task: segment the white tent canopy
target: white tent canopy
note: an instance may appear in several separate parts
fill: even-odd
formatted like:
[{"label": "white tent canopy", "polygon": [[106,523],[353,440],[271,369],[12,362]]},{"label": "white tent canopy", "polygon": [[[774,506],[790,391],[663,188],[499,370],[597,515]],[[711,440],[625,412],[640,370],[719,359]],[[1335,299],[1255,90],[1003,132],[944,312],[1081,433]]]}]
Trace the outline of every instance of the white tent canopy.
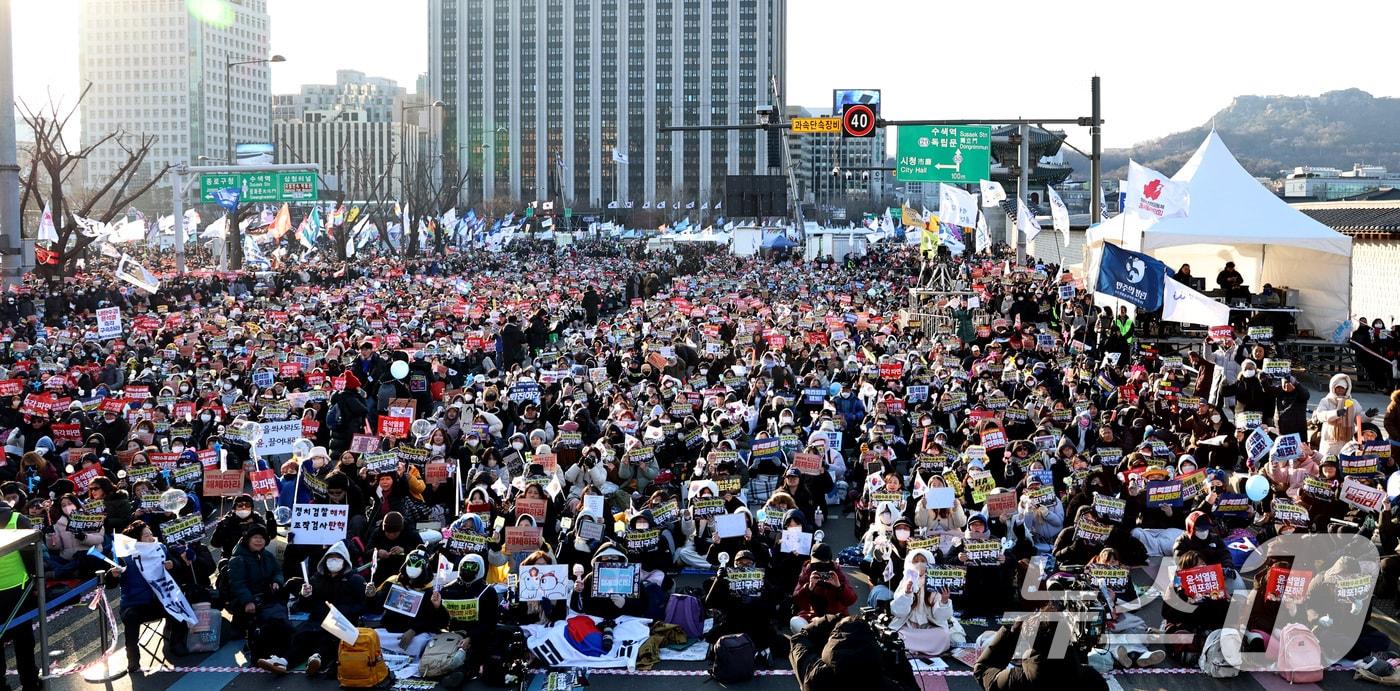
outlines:
[{"label": "white tent canopy", "polygon": [[1252,291],[1258,293],[1264,284],[1297,290],[1297,299],[1290,305],[1301,309],[1298,326],[1324,336],[1349,317],[1351,239],[1331,229],[1287,205],[1242,168],[1214,130],[1171,180],[1188,185],[1190,198],[1188,216],[1156,220],[1143,218],[1134,213],[1123,213],[1088,230],[1085,270],[1088,285],[1095,280],[1104,241],[1156,257],[1173,270],[1190,263],[1193,276],[1206,277],[1209,288],[1215,288],[1214,274],[1232,260]]}]

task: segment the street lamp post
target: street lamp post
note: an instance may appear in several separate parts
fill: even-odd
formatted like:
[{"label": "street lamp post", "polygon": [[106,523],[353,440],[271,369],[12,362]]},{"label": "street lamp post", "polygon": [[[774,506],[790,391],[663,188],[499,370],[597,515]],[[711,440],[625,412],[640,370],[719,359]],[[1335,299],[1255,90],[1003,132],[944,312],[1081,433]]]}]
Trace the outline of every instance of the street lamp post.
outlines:
[{"label": "street lamp post", "polygon": [[231,70],[232,66],[268,63],[279,63],[287,61],[285,57],[279,54],[265,59],[253,59],[237,61],[232,60],[231,56],[226,55],[225,83],[225,93],[226,116],[225,123],[226,145],[227,149],[226,160],[229,165],[236,163],[233,137],[231,127]]}]

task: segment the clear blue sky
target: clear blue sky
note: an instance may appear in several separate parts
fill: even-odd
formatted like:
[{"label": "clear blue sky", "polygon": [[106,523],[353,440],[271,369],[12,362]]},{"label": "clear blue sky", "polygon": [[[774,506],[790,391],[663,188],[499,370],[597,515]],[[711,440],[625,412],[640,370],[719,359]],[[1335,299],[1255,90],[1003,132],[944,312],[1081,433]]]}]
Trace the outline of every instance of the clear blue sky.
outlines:
[{"label": "clear blue sky", "polygon": [[[1201,124],[1238,94],[1314,94],[1357,86],[1379,96],[1400,96],[1400,83],[1394,79],[1388,32],[1400,22],[1400,3],[1377,0],[1325,5],[1299,0],[1278,0],[1268,3],[1185,0],[1169,3],[1131,3],[1102,0],[1006,0],[993,4],[940,0],[790,0],[788,103],[819,107],[830,104],[832,87],[883,89],[884,114],[890,118],[1071,117],[1088,114],[1088,82],[1094,72],[1104,76],[1105,145],[1123,146]],[[333,82],[335,69],[353,69],[395,79],[411,89],[418,74],[426,71],[426,0],[268,0],[273,19],[272,49],[289,60],[273,69],[275,92],[294,91],[300,83]],[[52,93],[70,100],[77,94],[77,0],[13,0],[18,95],[32,102]],[[1070,127],[1071,141],[1086,147],[1087,133]],[[358,46],[351,37],[357,34],[375,36]]]}]

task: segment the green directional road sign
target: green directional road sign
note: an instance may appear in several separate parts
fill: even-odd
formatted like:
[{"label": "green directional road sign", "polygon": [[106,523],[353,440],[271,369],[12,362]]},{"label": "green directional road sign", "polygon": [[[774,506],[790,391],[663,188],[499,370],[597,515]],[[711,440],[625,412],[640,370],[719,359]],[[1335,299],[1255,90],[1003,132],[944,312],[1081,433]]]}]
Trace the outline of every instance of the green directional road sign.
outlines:
[{"label": "green directional road sign", "polygon": [[970,183],[989,178],[991,139],[991,128],[984,126],[914,126],[900,125],[897,131],[896,179],[909,182],[935,182]]},{"label": "green directional road sign", "polygon": [[201,200],[214,202],[214,191],[232,187],[241,190],[239,203],[309,201],[318,199],[318,175],[314,172],[241,172],[237,173],[202,173],[200,178]]}]

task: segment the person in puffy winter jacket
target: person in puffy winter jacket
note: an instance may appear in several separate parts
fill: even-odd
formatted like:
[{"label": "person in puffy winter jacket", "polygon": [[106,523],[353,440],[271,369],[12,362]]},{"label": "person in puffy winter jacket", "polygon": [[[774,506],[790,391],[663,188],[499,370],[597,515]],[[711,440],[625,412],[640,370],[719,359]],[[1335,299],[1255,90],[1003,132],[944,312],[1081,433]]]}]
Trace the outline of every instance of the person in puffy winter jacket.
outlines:
[{"label": "person in puffy winter jacket", "polygon": [[946,589],[936,590],[928,586],[924,572],[934,564],[933,555],[923,548],[909,551],[903,566],[905,574],[895,594],[890,606],[893,617],[889,627],[898,632],[911,656],[929,658],[937,657],[953,647],[967,642],[965,631],[955,617],[950,595]]},{"label": "person in puffy winter jacket", "polygon": [[881,650],[874,632],[865,620],[838,614],[817,617],[791,637],[790,660],[801,691],[846,691],[857,688],[875,691],[910,691],[919,688],[910,669],[896,670],[882,669]]},{"label": "person in puffy winter jacket", "polygon": [[812,620],[827,614],[844,615],[856,601],[857,595],[843,570],[832,561],[830,545],[822,544],[813,548],[812,558],[799,574],[796,588],[793,594],[793,611],[795,615],[790,621],[792,633],[797,633]]},{"label": "person in puffy winter jacket", "polygon": [[296,609],[309,615],[293,632],[287,659],[290,666],[294,667],[305,661],[307,675],[313,677],[337,659],[339,639],[326,631],[320,625],[332,606],[352,622],[357,622],[365,610],[365,579],[354,570],[348,548],[342,540],[331,546],[319,561],[308,582],[299,577],[289,579],[287,585],[289,592],[299,593]]},{"label": "person in puffy winter jacket", "polygon": [[235,626],[244,630],[258,667],[277,673],[286,673],[288,661],[277,654],[288,639],[290,632],[282,571],[277,558],[265,549],[270,539],[267,527],[253,523],[235,548],[228,567],[231,598],[224,606],[234,614]]}]

